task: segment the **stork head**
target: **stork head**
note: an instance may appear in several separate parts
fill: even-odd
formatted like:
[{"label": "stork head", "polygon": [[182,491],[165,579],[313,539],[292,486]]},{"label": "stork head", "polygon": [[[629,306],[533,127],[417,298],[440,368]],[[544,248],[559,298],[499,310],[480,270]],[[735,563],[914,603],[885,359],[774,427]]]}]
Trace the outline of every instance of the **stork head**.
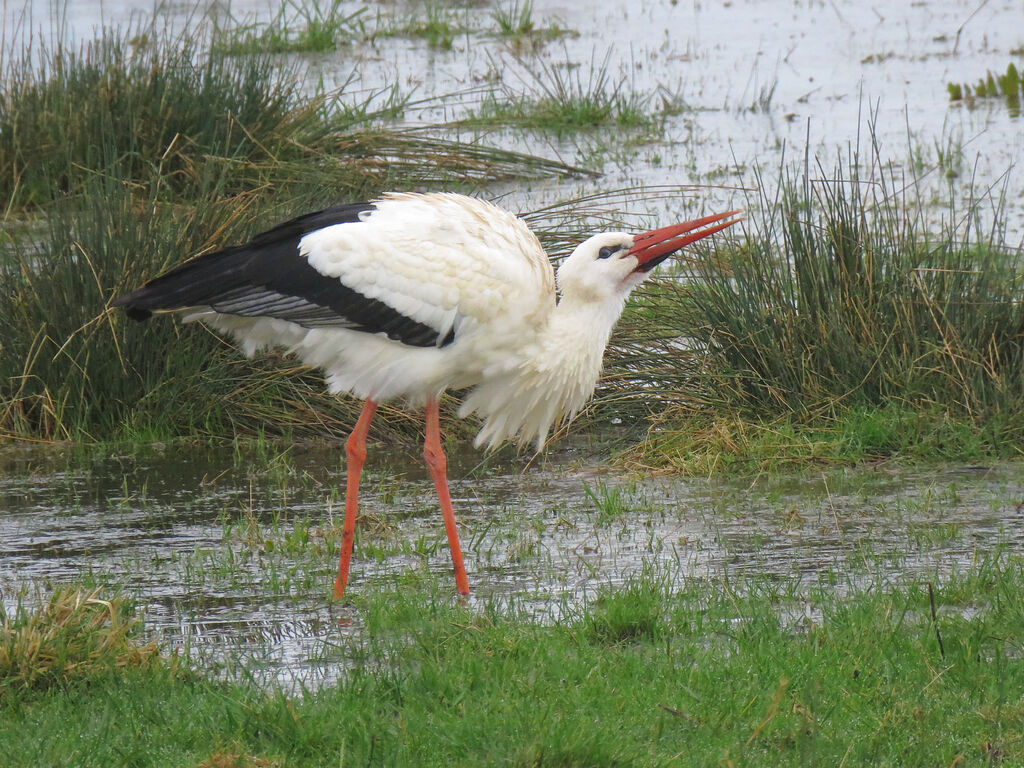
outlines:
[{"label": "stork head", "polygon": [[562,297],[577,301],[601,303],[615,299],[624,300],[634,288],[642,282],[653,268],[683,247],[724,229],[740,221],[739,211],[731,211],[657,229],[635,235],[621,232],[602,233],[591,237],[580,244],[558,269],[557,278]]}]

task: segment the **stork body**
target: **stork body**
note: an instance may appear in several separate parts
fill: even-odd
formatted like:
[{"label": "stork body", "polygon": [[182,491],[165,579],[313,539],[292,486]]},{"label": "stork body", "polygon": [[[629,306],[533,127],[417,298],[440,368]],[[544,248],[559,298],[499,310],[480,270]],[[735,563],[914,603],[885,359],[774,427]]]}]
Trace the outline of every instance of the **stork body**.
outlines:
[{"label": "stork body", "polygon": [[595,389],[607,341],[629,295],[655,265],[681,247],[736,222],[726,213],[634,236],[626,233],[602,233],[584,241],[560,266],[557,278],[539,241],[521,219],[492,204],[458,194],[395,194],[370,203],[337,206],[286,222],[242,245],[199,256],[113,302],[141,321],[157,311],[188,310],[187,319],[199,320],[235,336],[248,356],[268,346],[283,346],[325,372],[328,389],[361,397],[367,402],[347,445],[346,516],[335,596],[342,597],[347,581],[367,432],[379,401],[398,397],[426,410],[425,457],[435,483],[446,524],[459,593],[469,592],[447,485],[438,421],[438,398],[448,389],[467,390],[459,415],[476,415],[485,422],[474,443],[492,448],[508,441],[541,447],[552,425],[577,413]]}]

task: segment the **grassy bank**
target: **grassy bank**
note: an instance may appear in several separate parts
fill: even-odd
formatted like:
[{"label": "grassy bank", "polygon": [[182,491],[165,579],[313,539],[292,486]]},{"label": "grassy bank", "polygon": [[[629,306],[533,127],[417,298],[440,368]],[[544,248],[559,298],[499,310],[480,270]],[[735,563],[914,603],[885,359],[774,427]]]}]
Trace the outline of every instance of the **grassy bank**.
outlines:
[{"label": "grassy bank", "polygon": [[951,462],[980,465],[1020,457],[1019,423],[996,417],[978,420],[932,406],[914,406],[898,403],[841,408],[826,416],[775,415],[770,417],[732,413],[718,414],[670,410],[654,420],[653,428],[623,446],[618,458],[622,465],[643,472],[669,471],[707,477],[724,474],[755,475],[764,472],[789,472],[892,460],[908,466],[934,465]]},{"label": "grassy bank", "polygon": [[1024,585],[1024,563],[996,550],[967,571],[931,585],[863,574],[854,582],[835,584],[826,572],[815,586],[754,576],[721,583],[690,579],[675,593],[654,573],[614,589],[606,589],[553,625],[496,603],[466,609],[433,592],[406,589],[355,602],[345,614],[362,626],[357,638],[325,649],[324,664],[344,666],[338,686],[298,695],[261,691],[249,682],[217,682],[181,663],[93,666],[38,686],[8,675],[1,680],[0,756],[9,767],[47,764],[168,766],[467,765],[549,766],[790,765],[1008,765],[1024,759],[1024,714],[1018,693],[1024,681],[1019,639],[1024,627],[1018,596]]}]

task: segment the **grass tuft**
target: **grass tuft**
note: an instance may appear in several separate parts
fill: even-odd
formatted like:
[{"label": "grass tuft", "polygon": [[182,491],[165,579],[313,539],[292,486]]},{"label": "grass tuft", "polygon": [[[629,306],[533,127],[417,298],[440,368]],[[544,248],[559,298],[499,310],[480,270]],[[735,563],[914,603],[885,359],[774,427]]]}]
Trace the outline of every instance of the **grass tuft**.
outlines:
[{"label": "grass tuft", "polygon": [[370,37],[397,37],[421,39],[425,40],[429,47],[445,50],[451,50],[458,35],[468,34],[471,30],[464,13],[460,19],[455,10],[443,4],[428,2],[424,7],[422,16],[415,12],[408,18],[400,20],[395,17],[378,17],[378,24]]},{"label": "grass tuft", "polygon": [[120,599],[104,600],[97,598],[98,590],[86,592],[63,588],[54,592],[47,603],[35,611],[19,609],[13,617],[4,613],[0,615],[0,690],[45,690],[125,667],[148,668],[158,663],[160,658],[155,642],[141,644],[134,638],[140,625]]},{"label": "grass tuft", "polygon": [[903,182],[881,170],[874,178],[861,178],[855,162],[831,178],[803,185],[804,193],[792,196],[793,186],[783,191],[787,198],[755,239],[731,253],[727,262],[708,260],[703,266],[710,278],[697,283],[691,295],[695,340],[704,351],[707,382],[724,403],[766,413],[815,411],[840,403],[938,403],[979,416],[1017,400],[1021,392],[1024,272],[1016,255],[973,229],[969,218],[937,237],[921,230],[922,215],[896,196]]},{"label": "grass tuft", "polygon": [[8,63],[0,93],[0,197],[11,212],[43,208],[57,200],[81,196],[96,178],[116,178],[145,186],[146,180],[158,179],[166,194],[184,198],[198,197],[215,168],[224,172],[227,194],[260,184],[260,169],[292,140],[291,158],[299,157],[321,122],[317,109],[297,108],[291,97],[295,72],[282,71],[266,57],[209,57],[198,67],[194,61],[203,59],[200,43],[190,37],[162,38],[109,31],[77,51],[63,47],[35,51],[42,63],[28,56]]},{"label": "grass tuft", "polygon": [[593,644],[618,645],[631,642],[656,640],[665,634],[668,626],[663,610],[668,593],[667,580],[654,578],[650,573],[630,580],[622,587],[602,589],[586,614],[579,622],[584,636]]},{"label": "grass tuft", "polygon": [[533,17],[533,5],[532,0],[514,0],[511,4],[502,6],[493,10],[491,16],[497,27],[500,35],[507,37],[516,37],[531,34],[535,28]]},{"label": "grass tuft", "polygon": [[[627,393],[614,391],[619,385],[665,407],[649,446],[650,458],[682,455],[672,443],[708,443],[696,433],[711,428],[711,437],[738,455],[753,433],[783,430],[773,446],[786,456],[785,443],[805,442],[795,455],[814,456],[810,442],[830,431],[840,442],[826,449],[838,458],[854,443],[861,443],[864,456],[895,453],[909,447],[912,439],[945,433],[971,450],[973,433],[1006,451],[1020,445],[1024,432],[1024,272],[1019,252],[1002,243],[998,219],[987,228],[978,216],[982,209],[1001,210],[999,200],[970,200],[962,212],[952,205],[940,224],[933,225],[902,171],[883,164],[876,152],[869,159],[855,154],[815,179],[807,166],[799,178],[788,177],[777,192],[761,187],[763,198],[748,207],[761,213],[742,245],[727,246],[727,238],[718,238],[715,249],[696,249],[697,262],[676,280],[653,285],[639,301],[629,307],[608,355],[609,397],[620,403]],[[634,387],[638,376],[658,383],[655,391]]]},{"label": "grass tuft", "polygon": [[609,524],[622,519],[630,511],[630,505],[626,490],[618,484],[609,484],[599,479],[594,486],[584,483],[584,493],[597,512],[598,524]]},{"label": "grass tuft", "polygon": [[1021,100],[1024,96],[1024,80],[1012,61],[1008,66],[1005,74],[994,74],[990,71],[973,86],[967,84],[947,83],[947,88],[952,102],[965,102],[969,105],[973,104],[975,99],[992,99],[1003,97],[1012,116],[1016,117],[1021,114]]},{"label": "grass tuft", "polygon": [[[506,87],[502,92],[490,94],[472,116],[464,122],[469,125],[485,126],[506,125],[534,130],[546,130],[558,134],[605,127],[640,130],[650,128],[653,123],[650,106],[651,97],[631,91],[625,77],[615,80],[609,70],[607,57],[601,64],[582,68],[573,66],[557,67],[541,62],[537,65],[524,66],[525,76],[522,90]],[[585,68],[586,77],[580,73]]]},{"label": "grass tuft", "polygon": [[363,37],[364,32],[361,22],[365,9],[348,12],[342,8],[343,0],[328,0],[328,5],[321,5],[320,0],[285,0],[271,20],[265,24],[232,22],[226,27],[214,26],[212,47],[215,51],[232,56],[248,56],[261,53],[274,53],[323,52],[335,50],[339,43]]}]

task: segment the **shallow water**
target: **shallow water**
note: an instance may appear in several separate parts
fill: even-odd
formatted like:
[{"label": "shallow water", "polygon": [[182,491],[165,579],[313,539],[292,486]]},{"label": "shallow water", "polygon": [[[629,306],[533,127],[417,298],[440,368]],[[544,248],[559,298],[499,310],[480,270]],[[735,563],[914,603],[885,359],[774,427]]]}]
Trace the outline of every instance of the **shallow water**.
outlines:
[{"label": "shallow water", "polygon": [[[827,583],[844,590],[866,578],[897,582],[941,581],[952,572],[967,570],[978,555],[1000,545],[1024,552],[1024,467],[1018,464],[914,470],[882,468],[812,472],[742,483],[674,478],[627,478],[604,473],[601,455],[584,448],[559,452],[527,469],[518,458],[484,462],[472,450],[449,456],[452,487],[472,591],[468,605],[510,601],[546,620],[556,619],[603,588],[651,571],[673,580],[727,580],[740,590],[745,577],[771,577],[791,585]],[[242,670],[286,686],[329,683],[345,668],[335,651],[362,631],[359,608],[330,601],[345,475],[338,450],[300,447],[279,454],[240,455],[228,450],[165,449],[130,456],[88,457],[9,449],[0,454],[0,585],[7,609],[62,583],[97,583],[137,598],[148,632],[173,649],[185,649],[211,667]],[[448,552],[432,486],[415,451],[390,451],[383,446],[371,448],[349,590],[354,595],[378,594],[426,578],[456,599]]]},{"label": "shallow water", "polygon": [[[416,38],[381,37],[329,53],[299,56],[311,87],[346,88],[346,92],[370,94],[395,86],[427,105],[407,112],[409,122],[432,125],[465,116],[490,88],[514,94],[539,91],[552,77],[537,75],[547,68],[586,85],[601,69],[626,92],[649,96],[652,109],[666,101],[676,107],[661,135],[634,147],[617,132],[562,136],[518,131],[488,131],[482,140],[599,167],[604,176],[487,189],[486,194],[504,193],[511,208],[525,211],[579,194],[631,186],[702,185],[702,189],[661,198],[640,193],[631,208],[658,218],[701,207],[757,207],[753,168],[760,167],[770,196],[779,167],[802,166],[806,149],[814,177],[816,157],[828,176],[838,157],[859,145],[863,159],[871,155],[869,132],[874,133],[881,159],[904,173],[911,198],[923,200],[936,223],[949,215],[949,199],[959,197],[958,217],[965,213],[964,197],[990,190],[1003,201],[1008,244],[1016,246],[1024,239],[1024,174],[1008,172],[1024,154],[1024,118],[1012,115],[1003,99],[978,100],[972,107],[949,104],[948,82],[974,84],[988,72],[1003,73],[1011,61],[1021,64],[1024,10],[1018,0],[940,0],[867,6],[854,0],[735,0],[723,3],[663,0],[634,4],[533,0],[533,24],[572,32],[525,49],[498,36],[492,10],[512,3],[453,2],[430,3],[443,18],[478,31],[454,36],[450,51]],[[280,4],[261,0],[233,0],[229,3],[53,2],[6,1],[2,7],[6,45],[31,30],[38,35],[87,40],[102,23],[113,26],[154,18],[161,27],[181,28],[201,17],[260,24],[273,17]],[[349,12],[361,9],[368,30],[378,27],[377,19],[425,18],[427,4],[399,2],[341,3]],[[982,206],[983,221],[991,225],[993,200]],[[468,141],[482,138],[471,131],[462,131]]]}]

